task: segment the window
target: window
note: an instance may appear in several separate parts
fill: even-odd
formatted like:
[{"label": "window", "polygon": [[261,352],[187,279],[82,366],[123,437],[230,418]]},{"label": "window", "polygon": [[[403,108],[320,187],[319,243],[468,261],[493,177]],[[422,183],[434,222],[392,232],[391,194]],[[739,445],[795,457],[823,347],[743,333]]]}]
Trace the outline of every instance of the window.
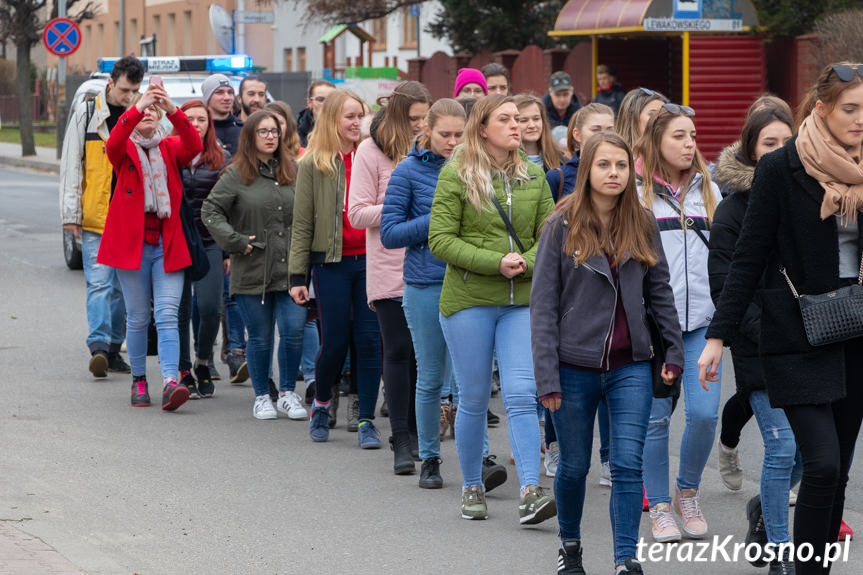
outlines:
[{"label": "window", "polygon": [[176,38],[176,17],[174,13],[169,13],[167,17],[167,23],[165,39],[166,41],[166,53],[172,55],[177,55]]},{"label": "window", "polygon": [[154,15],[152,18],[152,29],[150,34],[151,36],[155,35],[157,38],[157,40],[160,40],[162,35],[160,27],[161,23],[161,19],[160,15]]},{"label": "window", "polygon": [[104,50],[104,24],[102,23],[97,24],[96,45],[98,50]]},{"label": "window", "polygon": [[[130,20],[127,37],[127,45],[131,44],[136,49],[139,47],[138,42],[140,38],[139,37],[138,23],[137,19],[133,18]],[[123,53],[125,53],[125,46],[123,49]]]},{"label": "window", "polygon": [[402,48],[416,48],[417,42],[416,34],[417,28],[417,18],[410,16],[410,7],[402,7]]},{"label": "window", "polygon": [[284,72],[293,72],[293,48],[285,48],[284,51]]},{"label": "window", "polygon": [[113,26],[114,49],[114,53],[120,55],[124,54],[124,48],[120,44],[119,21],[114,21]]},{"label": "window", "polygon": [[387,48],[387,18],[383,17],[372,21],[372,35],[374,38],[372,49],[376,51],[385,51]]},{"label": "window", "polygon": [[298,71],[302,72],[306,70],[306,47],[297,47],[298,65]]},{"label": "window", "polygon": [[[183,40],[182,55],[191,55],[192,51],[192,11],[184,11],[183,36]],[[208,36],[213,36],[213,34],[209,34]]]}]

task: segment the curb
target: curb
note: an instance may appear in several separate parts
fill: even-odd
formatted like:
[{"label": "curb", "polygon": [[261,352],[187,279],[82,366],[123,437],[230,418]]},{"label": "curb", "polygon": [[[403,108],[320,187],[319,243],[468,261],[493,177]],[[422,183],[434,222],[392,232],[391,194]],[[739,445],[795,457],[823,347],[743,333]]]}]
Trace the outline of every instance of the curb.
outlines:
[{"label": "curb", "polygon": [[55,163],[48,161],[35,158],[26,157],[16,157],[0,156],[0,166],[18,168],[25,168],[47,173],[60,175],[60,167],[59,163]]}]

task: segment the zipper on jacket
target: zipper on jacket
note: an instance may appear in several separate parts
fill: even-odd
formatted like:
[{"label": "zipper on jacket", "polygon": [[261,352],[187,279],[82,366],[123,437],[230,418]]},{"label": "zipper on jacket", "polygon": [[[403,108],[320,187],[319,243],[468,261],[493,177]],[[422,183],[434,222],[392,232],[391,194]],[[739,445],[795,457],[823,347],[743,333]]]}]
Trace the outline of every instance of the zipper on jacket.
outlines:
[{"label": "zipper on jacket", "polygon": [[585,262],[583,265],[594,272],[607,278],[614,291],[614,303],[612,311],[611,318],[605,340],[608,344],[603,343],[603,357],[601,361],[600,367],[605,363],[608,370],[610,366],[610,353],[612,342],[612,337],[614,326],[614,321],[616,313],[617,297],[618,290],[612,278],[607,275],[603,272],[591,266]]},{"label": "zipper on jacket", "polygon": [[[512,192],[508,178],[504,174],[504,187],[506,194],[506,201],[509,219],[512,223]],[[514,278],[510,278],[510,305],[514,305]],[[513,240],[507,229],[507,237],[509,241],[510,251],[514,252]]]}]

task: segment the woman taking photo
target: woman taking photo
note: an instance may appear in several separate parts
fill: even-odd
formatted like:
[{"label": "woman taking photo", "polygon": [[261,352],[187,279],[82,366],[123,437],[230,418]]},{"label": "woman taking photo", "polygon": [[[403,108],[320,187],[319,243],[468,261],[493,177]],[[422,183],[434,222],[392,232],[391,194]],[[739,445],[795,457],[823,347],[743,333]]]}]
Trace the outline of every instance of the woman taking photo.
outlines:
[{"label": "woman taking photo", "polygon": [[482,439],[490,393],[492,360],[496,351],[508,420],[509,436],[521,488],[519,512],[521,524],[536,524],[556,515],[553,496],[545,494],[538,484],[540,439],[532,361],[524,352],[530,348],[529,296],[536,245],[542,223],[553,208],[553,201],[541,168],[529,162],[521,151],[517,109],[512,98],[493,94],[478,101],[465,128],[465,141],[440,174],[432,206],[429,227],[429,245],[432,255],[447,263],[440,299],[440,321],[459,387],[460,402],[456,420],[456,445],[463,477],[462,518],[486,519],[487,509],[482,481]]},{"label": "woman taking photo", "polygon": [[[220,171],[230,161],[230,154],[219,145],[209,110],[201,100],[188,100],[181,107],[197,131],[203,144],[203,151],[188,164],[180,167],[184,195],[192,210],[196,227],[204,245],[209,263],[209,271],[205,277],[194,283],[186,277],[179,312],[180,346],[180,382],[190,389],[190,399],[212,397],[215,389],[210,370],[213,360],[214,345],[221,322],[224,275],[230,270],[229,260],[224,259],[222,249],[213,239],[201,218],[201,206],[218,180]],[[196,360],[192,365],[189,329],[192,318],[197,322],[193,329],[196,345]],[[193,302],[197,313],[193,313]]]},{"label": "woman taking photo", "polygon": [[570,160],[556,169],[547,171],[546,177],[555,200],[559,202],[562,198],[571,193],[575,186],[578,171],[580,150],[589,138],[595,134],[607,131],[614,131],[614,113],[612,109],[604,104],[590,103],[578,110],[571,120],[568,128],[567,143],[567,149],[570,155]]},{"label": "woman taking photo", "polygon": [[[175,106],[162,86],[151,84],[121,117],[106,143],[106,151],[117,176],[117,182],[107,215],[105,228],[97,259],[98,263],[116,268],[126,305],[126,339],[132,371],[131,405],[150,406],[150,399],[146,374],[147,339],[152,305],[158,336],[158,351],[162,380],[162,410],[175,410],[189,399],[189,389],[177,383],[179,354],[178,310],[183,288],[184,270],[191,262],[179,211],[183,191],[178,166],[187,164],[202,151],[202,140],[183,112]],[[166,137],[158,122],[164,111],[180,136]]]},{"label": "woman taking photo", "polygon": [[551,129],[546,117],[545,107],[540,99],[531,95],[523,94],[514,97],[514,101],[519,111],[519,122],[521,134],[521,146],[527,155],[528,160],[541,167],[546,173],[561,167],[561,155],[551,135]]},{"label": "woman taking photo", "polygon": [[403,271],[404,289],[402,305],[416,355],[417,378],[416,387],[416,415],[419,453],[422,463],[419,487],[424,488],[441,488],[443,484],[440,468],[441,460],[439,426],[439,414],[441,390],[448,371],[449,355],[439,321],[439,302],[445,264],[429,253],[428,236],[430,212],[440,170],[464,137],[465,115],[462,106],[452,99],[442,99],[430,107],[423,131],[407,158],[393,172],[387,189],[381,216],[380,239],[386,249],[405,248]]},{"label": "woman taking photo", "polygon": [[[781,150],[763,157],[758,164],[741,233],[719,303],[707,333],[708,342],[698,362],[702,383],[718,381],[722,346],[733,342],[763,275],[764,287],[758,291],[762,308],[760,347],[764,377],[771,406],[784,409],[803,459],[803,476],[795,513],[793,538],[795,545],[812,544],[815,555],[823,555],[825,543],[837,541],[851,459],[863,415],[863,386],[860,380],[863,369],[863,334],[832,344],[811,346],[795,294],[825,294],[859,281],[861,239],[858,218],[863,202],[863,64],[841,63],[825,67],[799,109],[803,121],[798,132]],[[831,569],[814,560],[804,562],[795,560],[797,575],[828,573]]]},{"label": "woman taking photo", "polygon": [[307,312],[305,307],[295,303],[289,295],[287,258],[290,250],[296,164],[283,143],[277,117],[271,111],[259,110],[248,117],[241,131],[236,156],[204,202],[202,213],[205,223],[214,239],[231,257],[231,296],[235,299],[249,334],[246,356],[255,394],[253,416],[262,420],[277,419],[277,414],[270,395],[269,384],[273,353],[275,325],[279,332],[279,386],[278,409],[292,419],[305,419],[307,414],[300,397],[293,391],[302,352],[303,331]]},{"label": "woman taking photo", "polygon": [[329,94],[320,112],[308,148],[299,165],[289,268],[292,298],[301,305],[309,301],[308,275],[311,270],[321,329],[321,349],[316,362],[316,386],[310,421],[310,436],[313,441],[324,442],[329,439],[330,402],[333,398],[349,346],[351,373],[357,384],[359,400],[359,419],[366,424],[357,439],[361,447],[375,449],[381,446],[378,433],[373,423],[375,407],[380,380],[380,335],[375,314],[368,306],[366,290],[366,251],[365,232],[354,228],[348,219],[352,169],[364,111],[361,99],[350,91],[336,90]]},{"label": "woman taking photo", "polygon": [[[402,307],[404,248],[388,249],[381,244],[380,230],[381,214],[392,170],[409,154],[416,137],[422,133],[424,121],[432,100],[428,90],[420,82],[408,81],[398,85],[385,101],[379,101],[383,106],[371,124],[370,137],[358,145],[352,177],[352,188],[348,208],[349,220],[356,229],[366,229],[367,287],[368,306],[375,311],[380,328],[383,351],[382,374],[392,434],[389,441],[394,457],[394,472],[398,475],[413,474],[415,469],[412,453],[412,436],[417,431],[414,405],[416,378],[416,363],[411,336]],[[360,429],[371,422],[362,421]]]},{"label": "woman taking photo", "polygon": [[664,103],[659,112],[650,119],[636,148],[637,159],[636,170],[640,173],[639,190],[643,204],[653,212],[659,224],[663,246],[668,262],[686,357],[681,387],[686,409],[686,424],[681,442],[679,470],[672,499],[669,495],[669,423],[672,412],[672,397],[654,398],[644,452],[644,481],[649,505],[653,537],[657,542],[678,541],[681,535],[671,513],[671,506],[681,518],[684,533],[691,538],[705,537],[709,528],[699,505],[698,491],[703,471],[713,446],[721,390],[718,384],[706,390],[699,387],[696,361],[704,346],[704,335],[714,310],[707,269],[709,231],[715,209],[721,199],[717,186],[711,182],[704,162],[695,144],[694,112],[690,107]]},{"label": "woman taking photo", "polygon": [[538,247],[530,300],[530,323],[537,392],[544,406],[549,409],[557,431],[561,458],[554,486],[562,544],[559,552],[558,573],[584,573],[581,558],[581,523],[593,438],[593,424],[600,401],[607,403],[610,435],[611,497],[611,516],[616,574],[642,572],[635,555],[642,508],[642,456],[653,394],[651,334],[644,321],[644,299],[649,297],[664,339],[672,344],[667,349],[661,378],[669,386],[680,376],[683,359],[683,346],[666,262],[656,222],[639,202],[631,153],[621,137],[611,132],[592,137],[583,148],[582,165],[574,192],[558,205],[544,228]]}]

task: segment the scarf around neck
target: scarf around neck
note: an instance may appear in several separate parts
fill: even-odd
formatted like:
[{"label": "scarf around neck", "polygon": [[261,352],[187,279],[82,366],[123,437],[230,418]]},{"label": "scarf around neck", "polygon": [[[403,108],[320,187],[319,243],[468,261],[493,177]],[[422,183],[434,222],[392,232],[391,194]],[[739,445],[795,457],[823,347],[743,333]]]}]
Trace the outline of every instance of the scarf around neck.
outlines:
[{"label": "scarf around neck", "polygon": [[169,218],[171,214],[171,202],[168,190],[167,179],[167,169],[159,145],[164,136],[164,131],[159,126],[151,138],[144,138],[137,130],[132,133],[131,139],[135,145],[141,165],[145,202],[145,213],[155,213],[159,219]]},{"label": "scarf around neck", "polygon": [[816,179],[825,191],[821,207],[820,215],[822,219],[838,213],[843,223],[857,221],[857,211],[863,211],[863,161],[857,163],[849,153],[830,132],[823,118],[813,110],[800,127],[796,142],[796,148],[807,174]]}]

